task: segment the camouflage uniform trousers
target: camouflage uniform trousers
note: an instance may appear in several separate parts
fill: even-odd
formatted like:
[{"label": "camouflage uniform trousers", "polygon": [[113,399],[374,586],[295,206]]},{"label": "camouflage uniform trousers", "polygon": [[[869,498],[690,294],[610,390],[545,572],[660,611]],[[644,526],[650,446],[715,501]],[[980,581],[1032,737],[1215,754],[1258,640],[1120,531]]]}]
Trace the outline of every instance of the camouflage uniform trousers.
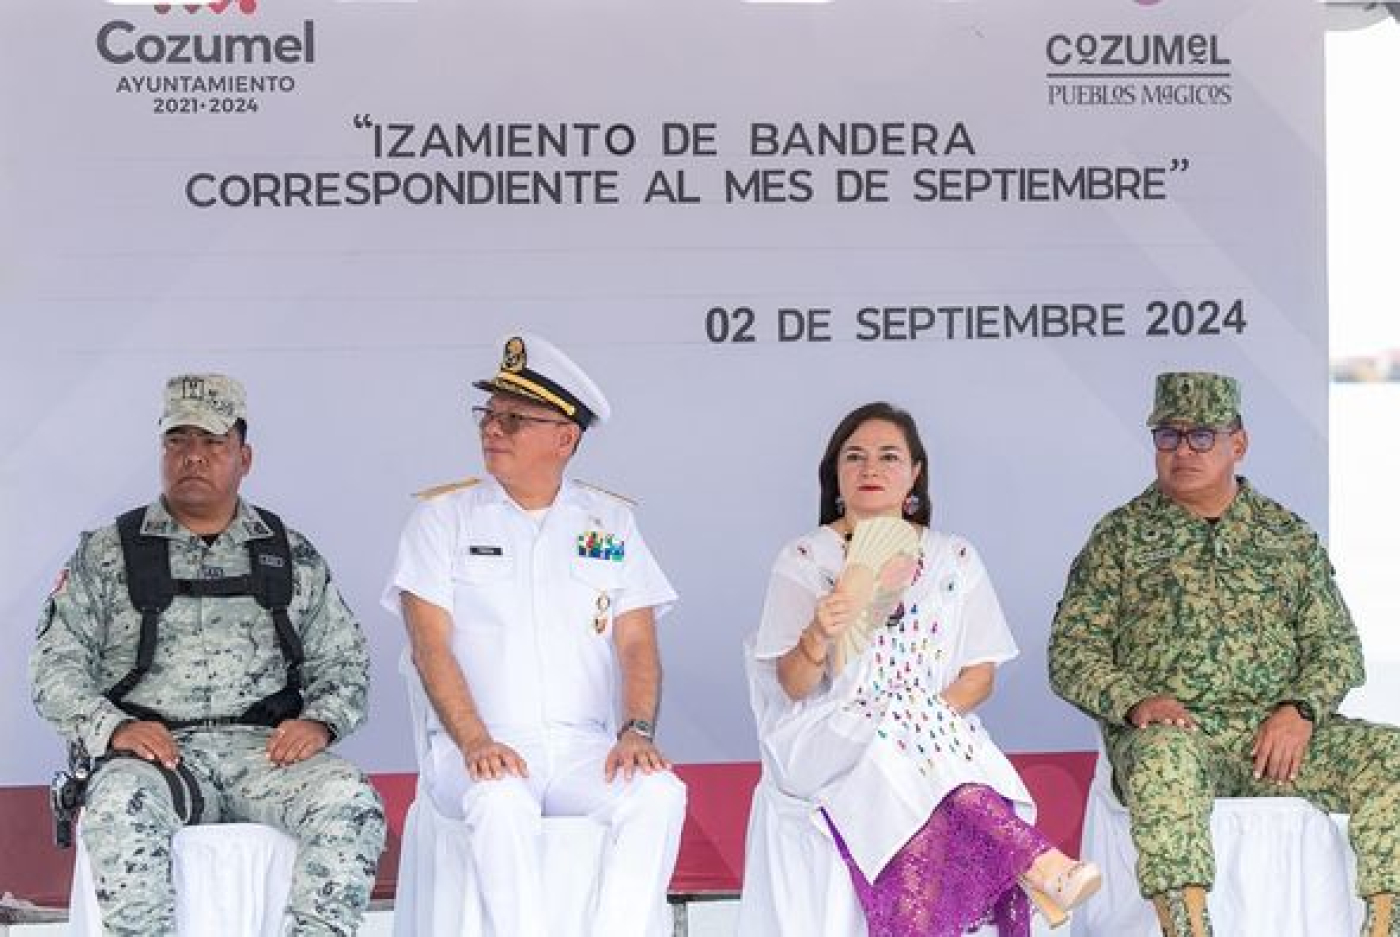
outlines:
[{"label": "camouflage uniform trousers", "polygon": [[[175,732],[184,765],[198,778],[205,804],[202,822],[254,821],[282,829],[298,840],[299,848],[288,903],[288,933],[300,935],[354,935],[368,904],[385,834],[384,812],[377,793],[359,769],[326,751],[289,767],[275,767],[265,755],[269,729],[248,727],[230,727],[207,731]],[[171,862],[171,839],[182,824],[173,804],[169,786],[159,769],[135,759],[121,758],[103,765],[90,781],[80,830],[89,855],[106,934],[124,937],[150,937],[176,934]]]},{"label": "camouflage uniform trousers", "polygon": [[1144,729],[1112,728],[1107,739],[1116,787],[1129,812],[1132,837],[1139,854],[1137,873],[1141,893],[1147,898],[1188,885],[1212,886],[1216,874],[1209,825],[1215,797],[1298,796],[1328,812],[1350,814],[1349,837],[1357,858],[1359,896],[1400,892],[1400,729],[1335,716],[1314,732],[1295,782],[1283,785],[1253,778],[1250,751],[1259,723],[1244,720],[1194,731],[1156,725]]}]

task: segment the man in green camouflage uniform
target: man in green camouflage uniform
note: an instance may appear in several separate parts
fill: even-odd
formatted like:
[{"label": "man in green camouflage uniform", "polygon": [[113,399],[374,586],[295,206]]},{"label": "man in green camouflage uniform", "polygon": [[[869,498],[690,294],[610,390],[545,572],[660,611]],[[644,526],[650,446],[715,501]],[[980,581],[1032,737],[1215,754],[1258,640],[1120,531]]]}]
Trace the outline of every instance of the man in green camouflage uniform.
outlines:
[{"label": "man in green camouflage uniform", "polygon": [[[81,830],[90,858],[106,933],[134,937],[175,934],[170,839],[184,822],[256,821],[284,829],[300,844],[288,905],[287,933],[353,935],[366,909],[385,833],[382,804],[365,775],[325,748],[364,722],[369,664],[364,636],[314,546],[294,530],[285,532],[293,572],[287,617],[301,642],[300,709],[249,721],[246,711],[292,685],[290,659],[279,643],[272,615],[249,594],[178,594],[159,617],[151,665],[125,696],[110,691],[135,667],[143,620],[127,590],[128,571],[117,526],[85,533],[43,609],[31,663],[32,693],[39,712],[64,736],[101,760],[89,783]],[[264,516],[237,495],[251,462],[242,386],[223,375],[182,375],[168,383],[162,431],[162,498],[144,509],[139,534],[166,547],[173,579],[242,582],[252,563],[249,543],[276,536]],[[202,796],[202,816],[191,816]]]},{"label": "man in green camouflage uniform", "polygon": [[1309,525],[1234,474],[1248,447],[1235,380],[1211,373],[1160,374],[1151,416],[1158,480],[1140,495],[1101,520],[1072,566],[1049,640],[1050,679],[1056,692],[1099,722],[1139,855],[1140,891],[1155,902],[1165,935],[1210,934],[1205,898],[1215,876],[1209,822],[1215,796],[1302,796],[1326,811],[1350,813],[1350,839],[1358,859],[1358,891],[1368,902],[1366,937],[1400,934],[1390,906],[1400,883],[1400,731],[1338,716],[1339,703],[1364,677],[1359,638],[1335,582],[1327,554]]}]

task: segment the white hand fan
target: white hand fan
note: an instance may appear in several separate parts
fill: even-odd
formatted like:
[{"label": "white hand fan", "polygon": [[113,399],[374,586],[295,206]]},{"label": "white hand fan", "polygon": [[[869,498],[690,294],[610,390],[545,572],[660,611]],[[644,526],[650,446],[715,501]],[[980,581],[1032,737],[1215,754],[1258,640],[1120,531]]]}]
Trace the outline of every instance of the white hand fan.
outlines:
[{"label": "white hand fan", "polygon": [[847,549],[846,562],[835,589],[848,596],[857,608],[855,621],[839,636],[834,649],[833,672],[839,674],[848,662],[859,657],[868,647],[872,635],[885,624],[916,575],[921,549],[919,532],[914,525],[896,517],[879,517],[861,521],[856,525]]}]

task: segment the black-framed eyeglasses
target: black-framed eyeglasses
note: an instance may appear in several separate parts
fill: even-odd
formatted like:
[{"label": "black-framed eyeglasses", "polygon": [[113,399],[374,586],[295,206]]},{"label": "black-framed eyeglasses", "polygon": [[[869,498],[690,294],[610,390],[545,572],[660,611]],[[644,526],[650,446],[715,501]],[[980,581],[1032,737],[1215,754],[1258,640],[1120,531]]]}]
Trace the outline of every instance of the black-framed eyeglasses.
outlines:
[{"label": "black-framed eyeglasses", "polygon": [[1214,449],[1218,436],[1231,434],[1237,430],[1231,427],[1218,427],[1200,426],[1181,428],[1170,426],[1152,427],[1151,434],[1154,446],[1160,452],[1168,453],[1177,451],[1184,440],[1192,451],[1199,453],[1205,453]]},{"label": "black-framed eyeglasses", "polygon": [[538,424],[562,426],[572,425],[569,421],[543,418],[505,410],[494,410],[485,406],[472,406],[470,410],[479,428],[484,432],[494,420],[504,435],[514,435],[526,424]]}]

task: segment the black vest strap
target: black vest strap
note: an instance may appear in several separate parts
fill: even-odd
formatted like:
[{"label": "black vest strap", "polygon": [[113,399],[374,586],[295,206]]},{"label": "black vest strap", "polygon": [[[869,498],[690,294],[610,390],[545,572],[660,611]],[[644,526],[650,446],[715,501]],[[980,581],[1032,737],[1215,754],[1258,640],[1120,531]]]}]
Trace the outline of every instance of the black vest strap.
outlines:
[{"label": "black vest strap", "polygon": [[117,528],[123,552],[129,598],[142,617],[136,660],[132,670],[106,693],[107,698],[118,705],[148,671],[153,660],[159,617],[172,602],[175,594],[175,584],[169,569],[168,542],[160,538],[142,536],[140,532],[145,512],[145,508],[136,508],[117,517]]},{"label": "black vest strap", "polygon": [[[274,536],[249,540],[250,573],[244,576],[202,580],[175,580],[170,572],[169,543],[165,538],[141,535],[145,508],[136,508],[117,517],[117,528],[123,552],[130,600],[143,617],[134,668],[105,694],[115,705],[139,719],[163,722],[173,728],[235,723],[271,726],[300,714],[303,703],[301,695],[304,648],[287,612],[295,589],[292,558],[285,526],[275,513],[259,508],[255,509]],[[282,690],[253,704],[243,714],[215,719],[170,721],[149,708],[123,701],[149,670],[154,656],[160,616],[167,610],[176,595],[221,598],[251,595],[260,606],[271,614],[278,643],[286,664],[288,681]]]},{"label": "black vest strap", "polygon": [[275,513],[258,508],[258,512],[275,535],[271,538],[250,540],[248,544],[253,595],[260,605],[271,612],[277,636],[287,667],[288,680],[286,690],[298,693],[302,686],[302,665],[304,661],[304,646],[287,613],[295,590],[289,543],[284,524]]}]

